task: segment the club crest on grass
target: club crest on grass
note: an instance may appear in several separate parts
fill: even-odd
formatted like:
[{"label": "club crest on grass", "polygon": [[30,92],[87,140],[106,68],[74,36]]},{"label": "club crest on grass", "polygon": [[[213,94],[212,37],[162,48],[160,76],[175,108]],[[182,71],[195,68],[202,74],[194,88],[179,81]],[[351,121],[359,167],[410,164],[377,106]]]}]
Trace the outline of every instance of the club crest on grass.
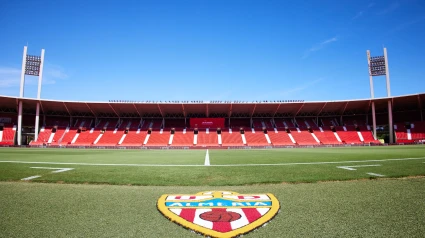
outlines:
[{"label": "club crest on grass", "polygon": [[271,220],[278,212],[280,207],[279,202],[273,194],[239,194],[234,192],[224,191],[210,191],[208,192],[202,192],[195,194],[165,194],[160,197],[157,204],[158,210],[166,217],[172,221],[184,227],[206,236],[215,237],[235,237],[249,232],[261,226]]}]

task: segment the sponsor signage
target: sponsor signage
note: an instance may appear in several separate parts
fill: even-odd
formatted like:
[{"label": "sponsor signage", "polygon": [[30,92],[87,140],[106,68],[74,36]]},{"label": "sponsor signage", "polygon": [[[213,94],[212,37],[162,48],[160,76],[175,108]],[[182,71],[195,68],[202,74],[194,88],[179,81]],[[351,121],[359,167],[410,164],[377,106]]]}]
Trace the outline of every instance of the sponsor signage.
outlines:
[{"label": "sponsor signage", "polygon": [[195,194],[165,194],[160,197],[157,204],[158,210],[166,217],[172,221],[184,227],[206,236],[215,237],[233,237],[245,234],[263,225],[272,219],[278,212],[280,207],[279,202],[274,195],[269,193],[265,194],[240,194],[228,191],[211,191],[207,192],[202,192]]},{"label": "sponsor signage", "polygon": [[190,124],[191,128],[223,128],[225,119],[223,118],[190,118]]}]

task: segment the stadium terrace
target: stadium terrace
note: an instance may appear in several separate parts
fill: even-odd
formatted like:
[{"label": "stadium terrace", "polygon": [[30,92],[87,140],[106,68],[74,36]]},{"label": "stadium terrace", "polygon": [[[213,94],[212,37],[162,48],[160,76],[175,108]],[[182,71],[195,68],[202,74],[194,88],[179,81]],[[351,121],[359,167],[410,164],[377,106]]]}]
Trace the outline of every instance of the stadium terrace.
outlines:
[{"label": "stadium terrace", "polygon": [[[46,100],[27,98],[0,96],[0,144],[4,146],[17,145],[18,100],[23,102],[22,127],[22,144],[33,146],[103,148],[101,147],[134,148],[209,148],[254,147],[332,146],[381,144],[386,141],[388,131],[388,121],[387,98],[339,101],[307,102],[299,100],[265,101],[256,102],[234,101],[172,101],[168,102],[112,100],[108,102],[89,102]],[[393,106],[394,132],[397,143],[422,143],[425,139],[425,127],[423,112],[425,108],[425,93],[390,98]],[[376,104],[377,138],[373,136],[371,125],[371,102]],[[40,103],[40,132],[36,141],[34,137],[36,103]]]}]

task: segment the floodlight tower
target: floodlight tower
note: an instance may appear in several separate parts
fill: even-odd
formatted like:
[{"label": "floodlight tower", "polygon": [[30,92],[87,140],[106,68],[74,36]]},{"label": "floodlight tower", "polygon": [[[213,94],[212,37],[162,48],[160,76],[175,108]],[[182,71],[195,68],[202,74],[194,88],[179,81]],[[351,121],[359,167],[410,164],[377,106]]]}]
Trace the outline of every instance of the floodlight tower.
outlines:
[{"label": "floodlight tower", "polygon": [[38,76],[38,85],[37,100],[36,109],[35,130],[34,141],[37,141],[38,137],[39,121],[40,100],[41,92],[41,88],[43,68],[45,51],[43,48],[41,51],[41,56],[27,55],[27,46],[24,46],[23,55],[21,76],[20,89],[20,96],[21,100],[19,100],[18,109],[18,137],[17,141],[18,145],[21,145],[22,139],[22,112],[23,108],[22,103],[22,99],[24,95],[25,75]]},{"label": "floodlight tower", "polygon": [[372,103],[372,109],[373,131],[373,135],[376,140],[376,118],[375,111],[374,96],[373,77],[378,76],[385,75],[386,77],[387,98],[388,102],[388,118],[389,124],[388,122],[389,128],[389,143],[394,143],[393,129],[392,108],[390,86],[390,80],[388,62],[387,51],[385,47],[383,50],[384,55],[382,56],[371,57],[369,49],[367,52],[367,57],[369,69],[370,86]]}]

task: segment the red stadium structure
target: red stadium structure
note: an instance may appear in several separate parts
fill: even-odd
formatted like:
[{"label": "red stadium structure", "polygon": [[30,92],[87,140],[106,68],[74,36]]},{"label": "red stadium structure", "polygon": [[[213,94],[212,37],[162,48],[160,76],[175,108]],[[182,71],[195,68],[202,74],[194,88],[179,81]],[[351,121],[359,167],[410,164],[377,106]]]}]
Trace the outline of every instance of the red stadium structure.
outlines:
[{"label": "red stadium structure", "polygon": [[[33,146],[101,148],[236,148],[259,147],[263,148],[305,146],[338,146],[380,144],[379,140],[374,140],[371,127],[371,103],[375,104],[378,133],[388,133],[388,98],[324,102],[278,101],[233,102],[223,101],[152,101],[136,102],[132,101],[84,102],[62,101],[0,96],[0,145],[9,146],[17,145],[17,125],[19,104],[22,103],[22,144]],[[390,97],[394,122],[394,134],[397,143],[416,143],[425,141],[425,124],[424,119],[425,93],[413,95]],[[36,113],[37,103],[40,107],[39,138],[34,142]]]}]

